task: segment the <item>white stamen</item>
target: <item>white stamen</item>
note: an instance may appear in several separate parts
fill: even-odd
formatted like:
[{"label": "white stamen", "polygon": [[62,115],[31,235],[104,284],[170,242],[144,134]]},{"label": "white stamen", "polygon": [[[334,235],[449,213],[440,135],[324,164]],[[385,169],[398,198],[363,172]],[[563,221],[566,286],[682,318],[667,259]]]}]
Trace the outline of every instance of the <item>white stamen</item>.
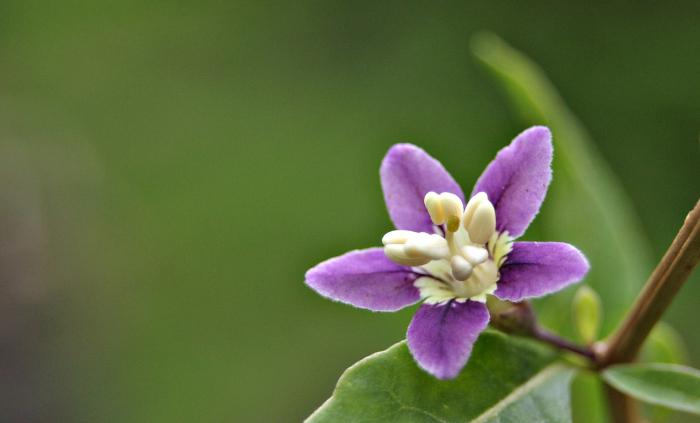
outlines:
[{"label": "white stamen", "polygon": [[475,266],[484,262],[488,259],[488,251],[484,248],[469,245],[463,246],[461,252],[465,259]]},{"label": "white stamen", "polygon": [[496,219],[495,210],[486,193],[480,192],[469,201],[465,210],[461,199],[454,194],[429,192],[424,198],[424,203],[434,225],[444,225],[445,230],[434,233],[416,232],[405,230],[397,230],[386,233],[382,239],[386,256],[396,263],[417,268],[420,273],[428,273],[416,280],[415,284],[426,304],[444,304],[450,301],[464,302],[469,300],[485,302],[486,296],[495,292],[499,278],[499,269],[505,260],[512,247],[512,240],[506,232],[500,233],[496,232]]},{"label": "white stamen", "polygon": [[433,223],[437,225],[445,224],[449,232],[456,232],[459,226],[464,209],[461,199],[456,195],[448,192],[444,192],[440,194],[433,192],[428,192],[424,198],[424,203]]},{"label": "white stamen", "polygon": [[466,259],[458,255],[456,255],[451,258],[450,262],[452,270],[453,276],[458,280],[463,281],[469,278],[472,273],[473,267]]},{"label": "white stamen", "polygon": [[445,221],[448,231],[452,232],[456,232],[459,227],[464,208],[463,204],[460,198],[454,194],[445,192],[445,193],[440,194],[443,212],[445,217]]},{"label": "white stamen", "polygon": [[445,219],[444,214],[442,210],[442,205],[440,199],[440,195],[436,193],[431,191],[426,194],[424,198],[424,203],[433,223],[436,225],[440,225],[444,223]]},{"label": "white stamen", "polygon": [[470,239],[473,243],[480,244],[486,244],[495,230],[496,220],[495,210],[485,193],[481,192],[471,198],[467,205],[463,218],[463,222],[464,228],[468,231]]},{"label": "white stamen", "polygon": [[408,256],[415,257],[428,257],[434,260],[445,258],[449,256],[450,250],[447,241],[442,237],[436,234],[420,233],[407,241],[405,245],[405,251]]},{"label": "white stamen", "polygon": [[391,259],[401,264],[413,266],[423,265],[433,260],[448,258],[450,251],[447,241],[442,237],[436,234],[421,233],[404,230],[396,230],[388,233],[381,239],[385,247],[385,254]]},{"label": "white stamen", "polygon": [[394,244],[402,244],[415,235],[416,233],[412,231],[404,230],[395,230],[389,232],[383,236],[382,241],[383,245]]},{"label": "white stamen", "polygon": [[431,259],[427,257],[411,257],[405,253],[405,246],[402,244],[390,244],[384,247],[384,252],[387,257],[396,262],[403,265],[410,266],[421,266],[431,261]]},{"label": "white stamen", "polygon": [[467,221],[470,220],[477,205],[483,201],[488,199],[488,195],[484,192],[480,192],[476,194],[468,201],[463,218],[465,219],[465,227]]}]

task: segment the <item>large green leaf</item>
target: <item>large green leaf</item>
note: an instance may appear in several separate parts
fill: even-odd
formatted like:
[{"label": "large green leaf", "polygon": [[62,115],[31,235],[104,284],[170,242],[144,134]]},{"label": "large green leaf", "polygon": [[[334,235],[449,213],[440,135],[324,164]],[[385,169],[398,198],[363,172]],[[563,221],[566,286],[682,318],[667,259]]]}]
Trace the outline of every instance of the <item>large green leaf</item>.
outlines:
[{"label": "large green leaf", "polygon": [[614,366],[605,370],[602,377],[610,384],[619,390],[639,400],[677,410],[700,414],[700,371],[685,366],[657,363],[650,364],[638,364]]},{"label": "large green leaf", "polygon": [[[473,50],[478,59],[495,75],[504,88],[517,112],[527,124],[545,124],[552,129],[555,145],[554,178],[542,211],[536,220],[540,232],[548,239],[570,242],[580,248],[588,257],[592,266],[586,281],[601,296],[604,314],[601,330],[603,336],[609,334],[624,315],[649,273],[651,266],[648,240],[643,236],[637,216],[621,185],[595,147],[588,134],[566,105],[538,65],[493,34],[484,34],[474,38]],[[544,323],[562,334],[573,335],[569,309],[573,290],[568,290],[566,295],[549,296],[535,304]]]},{"label": "large green leaf", "polygon": [[529,341],[506,336],[498,332],[488,331],[481,335],[475,346],[470,362],[457,378],[451,381],[439,381],[418,368],[403,341],[382,352],[371,355],[352,366],[342,375],[332,396],[306,421],[310,423],[335,422],[377,422],[390,421],[413,422],[512,422],[529,421],[570,422],[569,385],[575,369],[555,362],[556,356],[548,349]]}]

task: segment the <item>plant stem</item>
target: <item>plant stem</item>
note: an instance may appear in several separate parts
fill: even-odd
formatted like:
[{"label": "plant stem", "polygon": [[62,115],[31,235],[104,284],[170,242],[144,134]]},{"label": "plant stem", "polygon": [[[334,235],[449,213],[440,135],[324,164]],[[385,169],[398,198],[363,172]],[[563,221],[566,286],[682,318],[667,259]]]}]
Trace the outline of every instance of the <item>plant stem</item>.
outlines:
[{"label": "plant stem", "polygon": [[664,256],[655,269],[625,320],[602,346],[598,359],[600,369],[613,364],[633,361],[651,330],[667,308],[700,259],[700,200],[687,216],[683,225]]},{"label": "plant stem", "polygon": [[615,423],[637,423],[642,421],[639,414],[638,404],[630,397],[618,391],[608,384],[604,384],[604,389],[607,401],[608,410],[610,411],[610,416]]},{"label": "plant stem", "polygon": [[489,298],[488,306],[491,316],[491,325],[506,333],[532,338],[548,344],[560,350],[565,350],[582,356],[594,362],[597,359],[595,353],[587,347],[578,345],[551,332],[539,325],[534,311],[531,305],[527,300],[519,303],[512,303],[491,298]]},{"label": "plant stem", "polygon": [[[686,218],[678,234],[650,277],[626,318],[606,342],[602,344],[596,361],[599,370],[613,364],[633,361],[650,332],[674,298],[700,259],[700,200]],[[633,399],[605,384],[605,390],[611,417],[615,423],[634,423],[640,421],[638,406]]]},{"label": "plant stem", "polygon": [[[528,336],[549,344],[561,350],[566,350],[590,359],[598,371],[614,364],[633,361],[653,327],[661,317],[700,260],[700,200],[686,217],[681,228],[665,254],[649,278],[645,286],[633,305],[631,310],[623,322],[606,341],[593,350],[577,345],[554,334],[539,326],[529,303],[525,302],[516,304],[499,303],[489,304],[492,315],[492,323],[501,330],[523,336]],[[605,390],[612,419],[616,423],[634,423],[640,421],[639,411],[636,403],[633,399],[605,384]]]},{"label": "plant stem", "polygon": [[592,361],[595,361],[596,357],[593,351],[586,347],[576,344],[557,335],[545,329],[538,325],[536,325],[533,330],[531,336],[536,339],[549,344],[560,350],[565,350],[582,356]]}]

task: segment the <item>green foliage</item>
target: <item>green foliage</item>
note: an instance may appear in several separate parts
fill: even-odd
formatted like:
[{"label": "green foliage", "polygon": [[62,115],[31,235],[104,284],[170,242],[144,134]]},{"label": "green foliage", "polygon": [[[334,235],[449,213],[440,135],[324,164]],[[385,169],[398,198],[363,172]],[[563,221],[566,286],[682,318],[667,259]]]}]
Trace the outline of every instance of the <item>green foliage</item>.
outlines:
[{"label": "green foliage", "polygon": [[[552,128],[555,141],[555,180],[539,221],[540,231],[548,238],[565,240],[579,246],[589,257],[593,267],[587,283],[576,292],[569,290],[567,294],[551,296],[537,302],[538,313],[545,324],[569,336],[575,331],[588,345],[612,330],[630,306],[650,269],[648,245],[639,228],[636,215],[616,179],[595,149],[586,132],[567,108],[538,66],[493,35],[482,35],[474,41],[474,53],[499,79],[522,118],[531,124],[545,124]],[[575,372],[572,368],[555,362],[555,357],[523,340],[489,332],[482,335],[466,368],[454,381],[439,381],[417,368],[404,342],[365,359],[348,369],[339,381],[333,396],[309,418],[309,422],[344,421],[379,421],[384,420],[449,422],[454,421],[571,421],[570,384]],[[651,403],[693,412],[700,391],[692,371],[656,364],[613,368],[605,372],[606,381],[638,398],[655,397]],[[574,388],[577,421],[602,421],[607,418],[601,397],[601,381],[595,374],[578,376]],[[645,350],[645,356],[671,362],[682,360],[682,345],[670,328],[661,326],[654,333]],[[569,304],[573,305],[573,321],[565,317]]]},{"label": "green foliage", "polygon": [[604,396],[605,395],[603,383],[597,373],[582,371],[577,374],[572,383],[571,389],[573,417],[575,423],[588,423],[592,422],[599,423],[605,423],[609,422],[609,413]]},{"label": "green foliage", "polygon": [[[685,344],[679,333],[674,328],[662,321],[657,323],[647,339],[640,353],[640,362],[655,363],[686,364],[688,355]],[[644,409],[651,422],[663,422],[668,421],[673,414],[673,410],[663,407],[646,404]]]},{"label": "green foliage", "polygon": [[569,384],[575,369],[555,363],[556,356],[548,349],[529,341],[508,336],[488,330],[482,334],[475,345],[471,361],[454,381],[440,381],[421,370],[412,359],[405,342],[398,343],[387,350],[367,357],[348,369],[340,379],[332,397],[308,419],[308,423],[390,421],[413,422],[462,422],[466,421],[489,422],[543,421],[554,422],[571,422],[569,400]]},{"label": "green foliage", "polygon": [[[498,80],[521,119],[529,124],[545,124],[552,129],[555,146],[554,179],[541,213],[536,222],[545,237],[569,242],[580,248],[588,257],[592,266],[586,281],[600,296],[601,304],[595,307],[589,298],[588,305],[574,304],[574,311],[577,321],[572,322],[566,318],[573,291],[569,290],[535,302],[539,317],[546,325],[567,336],[574,336],[574,326],[585,341],[590,341],[598,323],[603,336],[608,335],[622,318],[639,291],[651,268],[650,248],[633,207],[617,179],[595,147],[587,132],[569,109],[539,66],[493,34],[483,34],[474,38],[473,52]],[[577,421],[590,421],[592,410],[602,410],[600,383],[591,376],[580,380],[575,387],[574,415]],[[585,314],[600,315],[600,323],[587,320]]]},{"label": "green foliage", "polygon": [[614,366],[604,371],[602,375],[607,382],[619,390],[639,400],[677,410],[700,414],[700,371],[685,366],[657,363]]},{"label": "green foliage", "polygon": [[672,327],[663,321],[656,324],[645,343],[641,352],[640,360],[643,362],[655,362],[660,363],[683,364],[687,362],[687,353],[685,344],[679,333]]},{"label": "green foliage", "polygon": [[[3,350],[3,368],[13,347],[22,352],[19,363],[31,370],[13,388],[32,413],[17,420],[38,420],[88,422],[298,422],[328,396],[340,372],[357,358],[385,348],[404,334],[413,310],[378,315],[325,301],[301,283],[306,269],[320,261],[353,248],[376,245],[389,228],[377,175],[380,159],[393,142],[414,142],[439,158],[467,190],[494,154],[523,125],[508,118],[506,105],[466,56],[464,39],[479,28],[490,28],[534,52],[590,127],[626,182],[660,254],[698,192],[698,138],[700,51],[700,2],[542,2],[475,2],[169,1],[85,1],[4,0],[0,9],[2,57],[2,134],[27,155],[17,158],[3,149],[3,176],[14,163],[23,179],[5,179],[3,199],[20,201],[18,211],[40,225],[4,221],[3,286],[31,302],[30,317],[3,321],[22,342]],[[700,366],[700,331],[693,331],[700,276],[696,274],[668,315],[691,346],[689,357]],[[48,248],[36,252],[47,261],[37,266],[25,258],[36,241]],[[8,306],[12,296],[3,298],[3,313],[27,313],[26,307]],[[31,235],[15,243],[10,236],[19,225]],[[52,415],[52,404],[70,416]],[[12,421],[5,406],[0,420]],[[24,326],[38,318],[39,328]]]},{"label": "green foliage", "polygon": [[[581,249],[590,260],[592,267],[586,281],[601,296],[604,315],[602,322],[602,335],[607,335],[619,321],[632,302],[649,273],[650,261],[648,241],[642,234],[636,213],[617,179],[596,149],[587,133],[568,108],[538,65],[493,34],[484,34],[474,38],[473,53],[493,74],[501,84],[519,115],[527,124],[545,124],[552,129],[555,146],[554,179],[541,214],[536,221],[546,237],[572,243]],[[562,333],[572,335],[572,323],[563,314],[570,303],[573,292],[569,291],[567,295],[550,296],[536,304],[541,318],[547,325]]]},{"label": "green foliage", "polygon": [[597,338],[600,329],[601,313],[601,309],[600,298],[595,291],[586,285],[579,288],[574,297],[573,304],[574,322],[576,326],[578,334],[582,341],[588,344],[593,343]]}]

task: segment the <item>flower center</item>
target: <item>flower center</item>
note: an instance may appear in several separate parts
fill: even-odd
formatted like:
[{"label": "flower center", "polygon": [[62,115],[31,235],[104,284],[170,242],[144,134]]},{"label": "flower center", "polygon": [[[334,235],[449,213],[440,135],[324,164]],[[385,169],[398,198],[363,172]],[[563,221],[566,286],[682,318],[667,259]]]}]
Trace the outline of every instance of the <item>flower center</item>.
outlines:
[{"label": "flower center", "polygon": [[462,302],[468,299],[485,302],[487,294],[494,293],[499,276],[498,271],[510,250],[512,241],[507,232],[500,233],[495,230],[496,224],[495,210],[485,193],[481,192],[472,197],[464,208],[460,198],[453,194],[429,192],[424,198],[425,206],[436,228],[433,234],[403,230],[397,230],[387,233],[382,239],[386,256],[399,264],[415,267],[427,276],[416,279],[415,286],[419,288],[422,296],[430,304],[444,303],[454,298]]}]

